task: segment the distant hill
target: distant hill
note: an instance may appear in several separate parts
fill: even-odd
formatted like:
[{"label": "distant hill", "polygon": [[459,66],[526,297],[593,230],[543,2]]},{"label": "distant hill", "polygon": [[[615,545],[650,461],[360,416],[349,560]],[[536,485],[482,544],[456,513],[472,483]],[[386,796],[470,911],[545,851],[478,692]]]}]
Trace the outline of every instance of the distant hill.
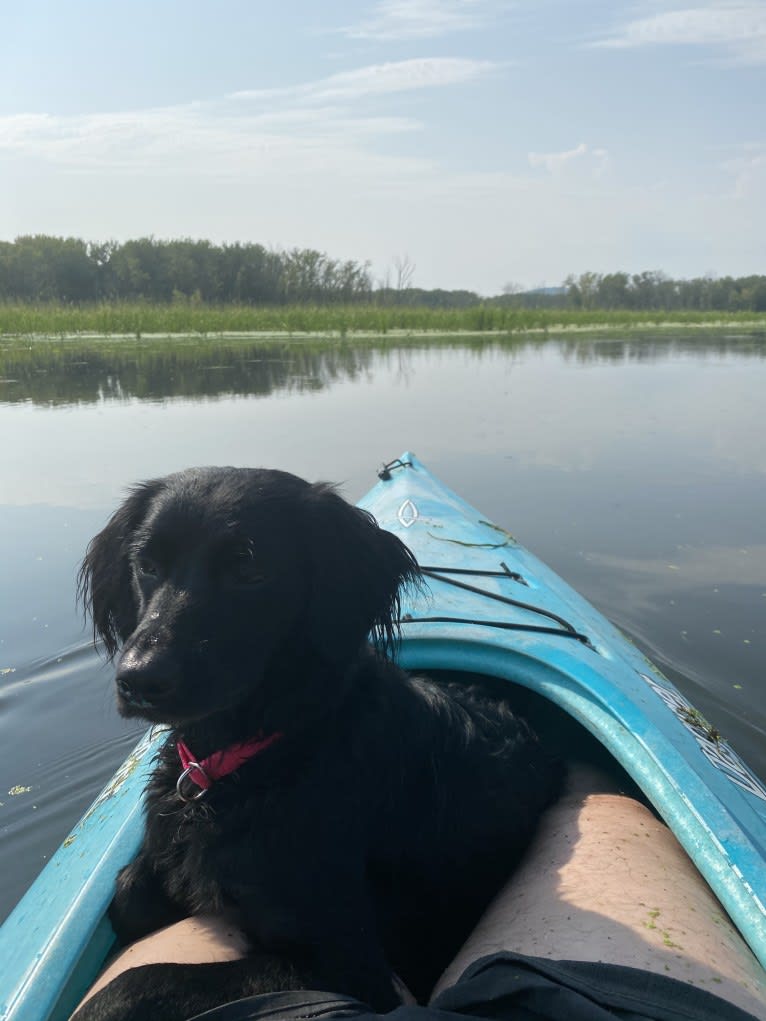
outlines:
[{"label": "distant hill", "polygon": [[556,296],[565,295],[568,290],[567,286],[562,285],[557,286],[544,286],[532,289],[522,292],[522,296],[527,295],[531,296],[535,295]]}]

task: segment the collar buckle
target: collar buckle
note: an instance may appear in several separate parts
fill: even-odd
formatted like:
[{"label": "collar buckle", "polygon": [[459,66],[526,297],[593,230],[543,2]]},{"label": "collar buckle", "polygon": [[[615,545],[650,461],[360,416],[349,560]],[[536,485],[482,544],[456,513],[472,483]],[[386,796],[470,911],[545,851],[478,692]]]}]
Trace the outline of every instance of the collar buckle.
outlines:
[{"label": "collar buckle", "polygon": [[[209,787],[213,782],[203,767],[197,762],[191,761],[180,775],[176,784],[176,791],[180,799],[187,804],[199,800],[205,796]],[[208,786],[203,786],[199,784],[189,775],[196,771],[200,772],[207,782]],[[189,783],[200,789],[193,793],[184,791],[183,786],[188,777]]]}]

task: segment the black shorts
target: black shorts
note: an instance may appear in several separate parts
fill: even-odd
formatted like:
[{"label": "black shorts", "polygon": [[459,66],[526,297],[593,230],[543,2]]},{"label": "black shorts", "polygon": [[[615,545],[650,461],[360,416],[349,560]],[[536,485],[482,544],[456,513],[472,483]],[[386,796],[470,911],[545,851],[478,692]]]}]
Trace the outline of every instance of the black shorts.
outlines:
[{"label": "black shorts", "polygon": [[383,1016],[353,998],[310,991],[294,991],[257,995],[218,1007],[190,1019],[194,1021],[325,1021],[348,1018],[369,1021],[382,1017],[397,1021],[465,1021],[465,1017],[501,1021],[679,1021],[760,1021],[750,1014],[706,990],[675,979],[629,967],[589,962],[551,960],[504,952],[478,960],[466,969],[456,984],[439,994],[429,1006],[402,1006]]}]

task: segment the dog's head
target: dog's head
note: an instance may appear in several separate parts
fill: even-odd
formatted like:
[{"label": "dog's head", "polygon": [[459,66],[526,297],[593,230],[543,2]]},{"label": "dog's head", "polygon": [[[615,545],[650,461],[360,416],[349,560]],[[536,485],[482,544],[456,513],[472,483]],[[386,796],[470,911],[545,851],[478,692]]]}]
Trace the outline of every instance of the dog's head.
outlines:
[{"label": "dog's head", "polygon": [[337,673],[357,656],[368,636],[387,649],[396,637],[400,585],[418,578],[415,558],[395,536],[379,528],[370,515],[346,503],[329,485],[308,483],[283,471],[202,467],[139,484],[89,546],[80,573],[80,595],[93,620],[95,638],[101,638],[110,657],[120,651],[117,667],[118,708],[124,715],[177,724],[236,707],[249,698],[267,674],[273,680],[282,668],[286,680],[294,663],[318,664]]}]

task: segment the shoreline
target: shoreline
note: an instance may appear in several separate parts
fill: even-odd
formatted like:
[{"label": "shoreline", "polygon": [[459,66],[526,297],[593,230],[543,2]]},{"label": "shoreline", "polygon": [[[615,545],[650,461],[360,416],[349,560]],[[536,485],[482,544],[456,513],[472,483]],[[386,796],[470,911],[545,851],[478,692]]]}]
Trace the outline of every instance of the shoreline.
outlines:
[{"label": "shoreline", "polygon": [[0,333],[0,341],[39,341],[60,342],[83,341],[148,341],[189,339],[200,340],[344,340],[386,340],[456,338],[495,338],[533,336],[539,337],[582,334],[628,332],[633,334],[651,331],[673,332],[730,331],[741,332],[745,335],[766,330],[766,317],[747,320],[714,319],[698,322],[689,322],[670,319],[660,320],[649,319],[622,323],[554,323],[538,326],[498,329],[414,329],[398,327],[384,330],[355,329],[295,330],[192,330],[119,332],[79,331],[12,331]]}]

